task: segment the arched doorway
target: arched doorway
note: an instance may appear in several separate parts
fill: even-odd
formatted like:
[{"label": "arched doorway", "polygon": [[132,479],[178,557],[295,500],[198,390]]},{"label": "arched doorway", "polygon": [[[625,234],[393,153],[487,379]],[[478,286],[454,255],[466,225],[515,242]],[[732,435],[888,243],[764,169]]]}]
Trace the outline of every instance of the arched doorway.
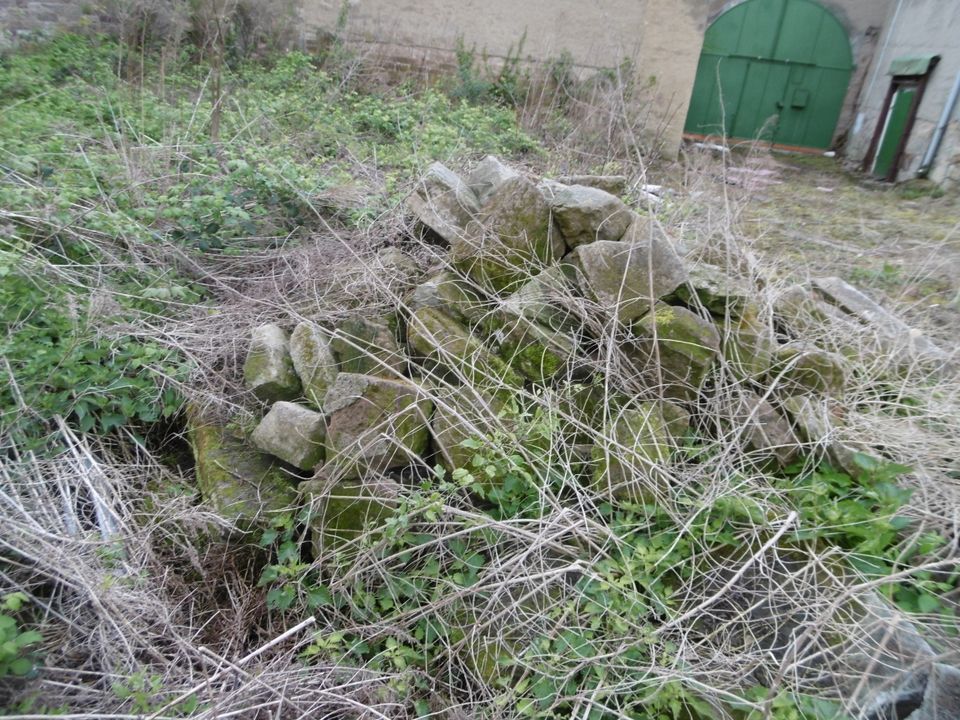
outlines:
[{"label": "arched doorway", "polygon": [[854,67],[847,32],[833,14],[813,0],[747,0],[719,16],[707,30],[685,128],[689,135],[720,135],[747,140],[760,138],[780,145],[820,149],[829,149]]}]

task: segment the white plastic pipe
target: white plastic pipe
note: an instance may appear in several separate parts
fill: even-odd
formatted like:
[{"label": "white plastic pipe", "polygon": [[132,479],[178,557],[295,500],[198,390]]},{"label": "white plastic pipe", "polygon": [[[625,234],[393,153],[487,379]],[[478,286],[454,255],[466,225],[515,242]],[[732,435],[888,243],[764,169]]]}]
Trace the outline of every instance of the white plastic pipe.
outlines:
[{"label": "white plastic pipe", "polygon": [[960,72],[958,72],[954,84],[928,148],[924,156],[917,174],[918,178],[926,178],[931,169],[960,96]]}]

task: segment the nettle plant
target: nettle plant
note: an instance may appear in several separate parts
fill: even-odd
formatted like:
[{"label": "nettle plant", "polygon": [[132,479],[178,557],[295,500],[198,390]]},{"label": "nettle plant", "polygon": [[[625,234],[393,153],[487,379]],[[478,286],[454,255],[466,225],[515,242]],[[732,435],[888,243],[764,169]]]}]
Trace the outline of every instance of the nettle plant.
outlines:
[{"label": "nettle plant", "polygon": [[[699,495],[678,502],[701,507],[685,529],[658,504],[592,502],[567,466],[549,461],[549,444],[537,444],[553,432],[542,416],[523,432],[523,450],[518,452],[517,437],[471,438],[462,445],[474,454],[468,464],[449,472],[438,466],[398,500],[394,514],[355,541],[311,561],[304,540],[310,510],[282,519],[260,539],[276,553],[260,578],[274,610],[316,613],[322,628],[302,654],[303,661],[353,666],[384,673],[397,697],[408,698],[413,713],[427,716],[438,693],[437,678],[445,678],[470,696],[522,717],[625,717],[648,720],[725,717],[710,699],[679,679],[663,677],[661,668],[684,664],[679,639],[667,630],[686,594],[708,570],[703,563],[742,551],[745,532],[753,532],[768,510],[748,497],[720,497],[704,509]],[[820,545],[839,548],[856,571],[876,579],[938,548],[944,538],[926,536],[906,547],[900,532],[906,522],[897,514],[911,495],[895,482],[908,469],[863,455],[856,460],[863,472],[857,480],[826,465],[796,468],[767,480],[772,495],[783,499],[782,512],[797,512],[797,530],[783,540],[786,551]],[[843,718],[838,706],[830,701],[757,687],[738,705],[743,719]],[[929,611],[942,583],[921,578],[921,582],[891,583],[885,590],[903,609]],[[580,501],[580,512],[568,509]]]},{"label": "nettle plant", "polygon": [[25,677],[33,673],[40,657],[34,649],[44,640],[38,631],[25,629],[20,614],[28,600],[27,596],[19,591],[5,596],[0,604],[0,666],[0,680],[10,677]]}]

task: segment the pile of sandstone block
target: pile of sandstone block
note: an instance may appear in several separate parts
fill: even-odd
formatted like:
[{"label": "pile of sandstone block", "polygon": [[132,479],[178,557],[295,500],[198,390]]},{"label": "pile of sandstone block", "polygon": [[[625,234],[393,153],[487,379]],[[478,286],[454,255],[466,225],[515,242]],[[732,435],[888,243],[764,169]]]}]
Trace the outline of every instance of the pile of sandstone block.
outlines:
[{"label": "pile of sandstone block", "polygon": [[[222,512],[248,518],[311,497],[323,499],[315,521],[317,544],[343,542],[366,524],[389,515],[405,467],[465,466],[475,451],[462,442],[508,427],[526,398],[549,391],[563,412],[564,428],[554,440],[576,462],[584,483],[612,499],[649,502],[671,497],[670,466],[693,429],[729,433],[753,459],[783,466],[793,462],[806,446],[821,444],[834,464],[856,473],[855,448],[827,441],[836,419],[823,409],[843,394],[849,371],[845,357],[780,332],[758,304],[756,286],[716,265],[685,262],[655,221],[632,210],[610,190],[623,192],[622,178],[581,176],[573,182],[537,181],[488,156],[464,178],[438,163],[430,167],[407,204],[427,238],[447,251],[445,269],[414,282],[395,313],[384,317],[357,316],[331,325],[303,321],[290,330],[271,324],[253,330],[244,371],[246,385],[268,409],[253,431],[196,421],[191,424],[201,489]],[[876,322],[881,308],[840,281],[828,280],[812,288],[790,288],[778,306],[781,321],[793,328],[820,321],[825,313],[840,314],[852,323]],[[908,331],[909,349],[939,357],[933,344],[920,346]],[[714,392],[719,372],[727,377],[722,395]],[[388,254],[397,262],[409,262],[393,247]],[[900,337],[891,329],[889,352]]]}]

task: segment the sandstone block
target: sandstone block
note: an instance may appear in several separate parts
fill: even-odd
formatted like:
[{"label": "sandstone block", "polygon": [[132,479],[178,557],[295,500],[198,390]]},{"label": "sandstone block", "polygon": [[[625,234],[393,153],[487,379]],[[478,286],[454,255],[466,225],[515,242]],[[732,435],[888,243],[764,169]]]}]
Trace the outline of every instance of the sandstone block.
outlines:
[{"label": "sandstone block", "polygon": [[311,470],[322,463],[324,458],[326,430],[323,415],[297,404],[281,401],[274,404],[251,435],[251,441],[257,448],[278,458],[291,465],[305,471]]}]

